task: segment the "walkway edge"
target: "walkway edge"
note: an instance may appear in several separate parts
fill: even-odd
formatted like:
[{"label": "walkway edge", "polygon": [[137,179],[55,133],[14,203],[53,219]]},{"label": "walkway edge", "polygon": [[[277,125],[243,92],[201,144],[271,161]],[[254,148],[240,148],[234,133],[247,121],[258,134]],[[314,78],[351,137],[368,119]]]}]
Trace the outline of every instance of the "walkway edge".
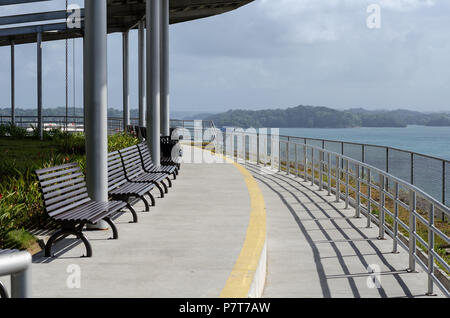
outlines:
[{"label": "walkway edge", "polygon": [[220,296],[222,298],[258,298],[262,296],[265,284],[267,263],[266,212],[264,198],[260,189],[256,181],[247,169],[241,165],[226,158],[230,162],[240,171],[244,178],[249,192],[251,204],[251,210],[249,223],[245,240],[239,256]]}]

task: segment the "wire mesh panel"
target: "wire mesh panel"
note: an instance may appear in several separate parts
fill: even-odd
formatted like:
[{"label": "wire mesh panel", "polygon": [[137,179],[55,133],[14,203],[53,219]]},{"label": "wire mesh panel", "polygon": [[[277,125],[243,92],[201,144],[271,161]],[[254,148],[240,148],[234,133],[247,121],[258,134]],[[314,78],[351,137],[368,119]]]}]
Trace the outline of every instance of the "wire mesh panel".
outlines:
[{"label": "wire mesh panel", "polygon": [[388,157],[389,163],[389,173],[403,180],[410,182],[411,178],[411,154],[407,152],[391,149],[389,149]]},{"label": "wire mesh panel", "polygon": [[364,147],[365,153],[365,162],[375,167],[385,171],[387,167],[386,156],[386,147],[368,146],[367,145]]},{"label": "wire mesh panel", "polygon": [[344,151],[344,155],[357,160],[360,161],[362,161],[363,157],[363,146],[360,144],[354,144],[344,143],[343,147]]},{"label": "wire mesh panel", "polygon": [[442,198],[444,184],[443,183],[443,168],[442,161],[426,157],[420,155],[414,154],[414,185],[415,185],[436,199],[442,202],[443,196]]}]

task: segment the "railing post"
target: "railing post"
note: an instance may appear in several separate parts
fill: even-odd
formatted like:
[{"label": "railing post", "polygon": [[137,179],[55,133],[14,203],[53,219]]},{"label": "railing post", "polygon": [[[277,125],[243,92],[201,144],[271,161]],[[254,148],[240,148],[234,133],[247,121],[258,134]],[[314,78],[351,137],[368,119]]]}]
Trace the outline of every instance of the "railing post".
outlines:
[{"label": "railing post", "polygon": [[[446,205],[446,164],[444,160],[442,160],[442,201],[443,205]],[[445,222],[445,215],[446,214],[442,213],[442,221]]]},{"label": "railing post", "polygon": [[379,235],[378,239],[380,240],[384,239],[384,235],[385,229],[384,231],[385,221],[385,176],[381,174],[380,173],[379,180],[379,194],[380,198],[379,203]]},{"label": "railing post", "polygon": [[303,160],[304,174],[304,182],[307,182],[307,148],[306,143],[303,147],[304,151],[303,152],[303,158],[304,156]]},{"label": "railing post", "polygon": [[349,161],[347,158],[346,162],[345,173],[345,209],[348,209],[349,207]]},{"label": "railing post", "polygon": [[314,186],[315,182],[315,175],[314,158],[314,148],[311,148],[311,186]]},{"label": "railing post", "polygon": [[360,168],[359,164],[357,164],[355,165],[356,185],[356,192],[357,190],[356,197],[356,212],[355,216],[356,218],[360,218]]},{"label": "railing post", "polygon": [[290,173],[290,141],[288,136],[288,139],[286,149],[286,170],[288,176]]},{"label": "railing post", "polygon": [[398,224],[399,210],[399,206],[398,202],[399,198],[399,185],[396,181],[395,186],[395,191],[394,210],[394,222],[393,231],[394,235],[393,240],[393,253],[398,253],[398,245],[397,241],[398,237]]},{"label": "railing post", "polygon": [[328,196],[332,195],[331,194],[331,155],[332,154],[328,153],[327,173],[328,179],[327,181],[328,185]]},{"label": "railing post", "polygon": [[432,276],[434,275],[434,258],[433,254],[434,248],[434,233],[432,229],[434,225],[435,211],[434,206],[435,205],[431,203],[429,212],[428,225],[428,280],[428,290],[427,295],[433,295],[433,280]]},{"label": "railing post", "polygon": [[298,159],[298,144],[296,143],[294,144],[295,156],[295,161],[296,171],[295,169],[296,173],[296,177],[299,177]]},{"label": "railing post", "polygon": [[319,191],[322,191],[323,189],[323,150],[320,150],[319,153],[319,161],[320,159],[319,166]]},{"label": "railing post", "polygon": [[337,154],[336,157],[336,169],[335,174],[336,178],[336,203],[340,202],[340,172],[341,174],[340,167],[340,158]]},{"label": "railing post", "polygon": [[409,246],[409,266],[408,271],[410,272],[414,272],[415,270],[415,262],[416,242],[415,234],[416,232],[416,219],[415,215],[416,207],[416,194],[413,190],[409,190]]},{"label": "railing post", "polygon": [[367,205],[367,220],[366,227],[369,228],[371,227],[371,220],[372,216],[371,207],[371,188],[372,190],[371,181],[371,169],[369,168],[367,172],[367,176],[368,180],[367,185],[367,198],[368,196]]},{"label": "railing post", "polygon": [[278,171],[281,172],[281,140],[279,140],[278,147],[278,160],[279,162],[278,167]]}]

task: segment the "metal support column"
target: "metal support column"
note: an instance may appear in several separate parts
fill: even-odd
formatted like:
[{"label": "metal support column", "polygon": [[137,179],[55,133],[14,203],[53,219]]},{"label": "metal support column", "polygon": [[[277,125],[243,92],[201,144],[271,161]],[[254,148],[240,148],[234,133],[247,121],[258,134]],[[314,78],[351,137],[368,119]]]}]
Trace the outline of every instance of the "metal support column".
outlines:
[{"label": "metal support column", "polygon": [[123,61],[123,131],[126,131],[127,126],[130,125],[130,121],[129,98],[129,33],[130,32],[126,31],[122,33]]},{"label": "metal support column", "polygon": [[14,41],[11,41],[11,124],[15,126],[15,45]]},{"label": "metal support column", "polygon": [[148,136],[147,141],[152,156],[153,162],[156,167],[160,167],[160,92],[160,41],[161,27],[160,18],[161,12],[160,7],[160,0],[146,1],[147,44],[146,42],[147,50],[147,132]]},{"label": "metal support column", "polygon": [[143,20],[139,21],[138,42],[138,75],[139,97],[139,126],[143,128],[146,124],[145,117],[145,73],[146,75],[145,68],[145,25]]},{"label": "metal support column", "polygon": [[[84,97],[85,119],[86,151],[86,176],[88,192],[91,199],[104,202],[108,202],[107,145],[107,0],[85,0],[85,25],[84,48]],[[103,221],[97,223],[95,228],[107,228],[107,223]]]},{"label": "metal support column", "polygon": [[39,139],[43,141],[43,128],[42,105],[42,32],[38,32],[37,35],[37,102],[38,124],[38,128],[37,126],[38,131]]},{"label": "metal support column", "polygon": [[169,0],[161,0],[161,136],[170,136],[170,95],[169,72],[169,4]]}]

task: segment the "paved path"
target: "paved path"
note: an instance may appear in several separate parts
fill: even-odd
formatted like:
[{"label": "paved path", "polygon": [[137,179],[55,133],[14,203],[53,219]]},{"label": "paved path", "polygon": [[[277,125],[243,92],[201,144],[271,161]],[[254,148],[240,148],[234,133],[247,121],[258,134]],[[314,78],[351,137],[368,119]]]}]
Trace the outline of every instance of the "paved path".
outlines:
[{"label": "paved path", "polygon": [[[246,166],[257,180],[264,195],[267,211],[268,251],[268,273],[263,297],[408,297],[423,296],[427,290],[427,277],[419,268],[419,273],[407,273],[408,255],[402,248],[399,254],[392,254],[392,241],[389,237],[385,240],[378,240],[378,227],[366,228],[366,218],[354,219],[355,210],[351,209],[344,209],[344,203],[334,203],[335,197],[327,195],[326,191],[319,192],[317,186],[311,187],[310,182],[306,183],[301,179],[281,173],[268,174],[261,173],[261,169],[248,163]],[[369,288],[367,283],[368,277],[367,267],[372,264],[378,265],[380,272],[381,288]],[[436,286],[436,292],[441,295]]]},{"label": "paved path", "polygon": [[[83,245],[72,246],[58,254],[58,258],[48,259],[39,254],[35,256],[32,267],[33,297],[218,297],[225,286],[242,248],[250,216],[250,200],[244,179],[238,169],[231,164],[183,164],[180,174],[164,199],[156,199],[156,207],[152,207],[150,212],[145,212],[142,204],[136,205],[140,222],[136,224],[127,223],[131,220],[130,213],[123,214],[116,222],[119,233],[119,241],[107,240],[112,234],[108,231],[86,232],[92,244],[94,254],[92,258],[79,258],[85,253]],[[77,269],[81,269],[81,288],[67,288],[67,281],[74,283],[68,270]],[[8,284],[8,279],[1,279]]]}]

